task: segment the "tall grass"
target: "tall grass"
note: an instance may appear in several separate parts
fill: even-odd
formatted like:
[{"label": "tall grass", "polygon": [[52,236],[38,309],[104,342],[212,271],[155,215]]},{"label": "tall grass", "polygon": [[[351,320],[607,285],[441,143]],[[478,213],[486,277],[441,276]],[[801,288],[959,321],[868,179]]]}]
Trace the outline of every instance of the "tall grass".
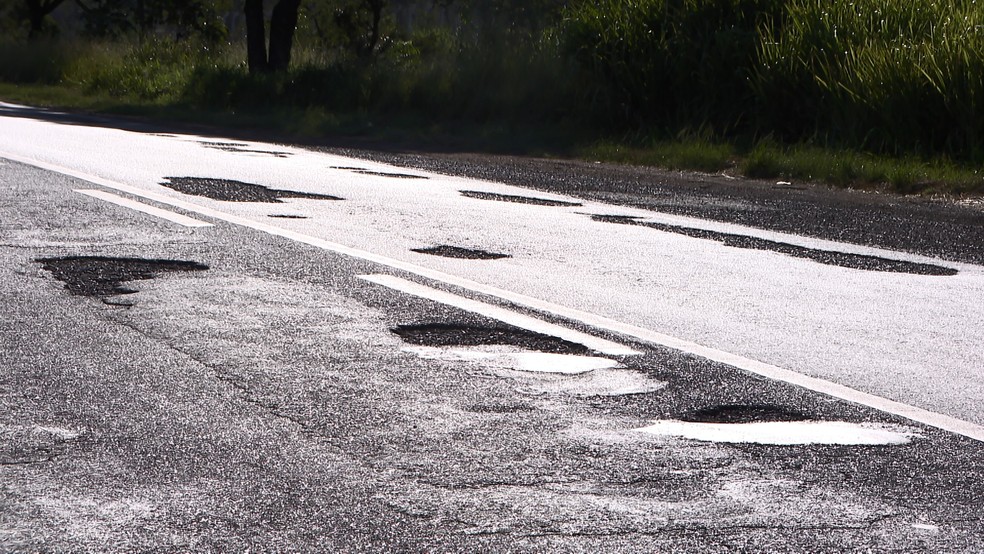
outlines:
[{"label": "tall grass", "polygon": [[806,141],[892,154],[945,155],[964,161],[984,162],[984,8],[972,0],[590,0],[571,7],[560,27],[564,49],[579,62],[583,104],[603,117],[619,114],[624,125],[663,130],[671,134],[686,130],[744,139],[769,136],[795,142]]},{"label": "tall grass", "polygon": [[836,143],[895,153],[944,153],[963,159],[984,160],[984,31],[984,7],[973,0],[861,0],[822,2],[799,0],[788,3],[783,23],[764,26],[761,31],[760,60],[751,80],[757,101],[755,115],[760,128],[794,141],[814,136]]},{"label": "tall grass", "polygon": [[564,52],[577,60],[581,69],[579,86],[586,108],[602,119],[622,125],[653,125],[669,130],[673,134],[683,129],[699,133],[731,133],[746,127],[747,110],[752,92],[746,82],[756,61],[760,26],[780,17],[785,0],[592,0],[578,3],[567,10],[558,35]]}]

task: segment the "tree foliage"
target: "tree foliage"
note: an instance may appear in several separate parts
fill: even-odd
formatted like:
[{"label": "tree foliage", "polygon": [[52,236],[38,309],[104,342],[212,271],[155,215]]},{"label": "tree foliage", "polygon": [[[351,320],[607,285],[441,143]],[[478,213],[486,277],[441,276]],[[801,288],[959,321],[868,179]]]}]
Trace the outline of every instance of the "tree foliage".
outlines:
[{"label": "tree foliage", "polygon": [[225,37],[226,31],[221,19],[216,3],[205,0],[74,0],[82,10],[85,29],[89,35],[104,37],[118,37],[135,31],[141,35],[158,30],[166,30],[172,32],[178,38],[184,38],[192,34],[197,34],[209,40],[218,40]]}]

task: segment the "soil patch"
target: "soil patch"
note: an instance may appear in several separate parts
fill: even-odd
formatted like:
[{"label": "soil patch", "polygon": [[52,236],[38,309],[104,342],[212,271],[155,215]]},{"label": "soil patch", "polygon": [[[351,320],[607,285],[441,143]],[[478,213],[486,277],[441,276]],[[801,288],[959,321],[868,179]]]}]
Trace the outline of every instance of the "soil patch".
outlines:
[{"label": "soil patch", "polygon": [[337,196],[274,189],[259,185],[234,180],[196,177],[165,177],[166,181],[159,184],[185,194],[200,196],[222,201],[280,203],[282,198],[291,198],[325,200],[343,200]]},{"label": "soil patch", "polygon": [[729,247],[772,251],[799,258],[807,259],[828,265],[862,270],[936,276],[954,276],[959,272],[954,269],[936,265],[895,260],[873,256],[815,249],[753,237],[687,227],[670,225],[652,222],[639,221],[634,218],[623,216],[592,215],[592,220],[619,224],[643,226],[661,231],[685,235],[690,237],[717,241]]},{"label": "soil patch", "polygon": [[138,291],[122,286],[127,281],[152,279],[165,272],[208,270],[208,266],[191,261],[87,256],[69,256],[65,257],[41,258],[36,260],[57,279],[65,283],[65,287],[72,295],[87,296],[111,296],[134,293]]}]

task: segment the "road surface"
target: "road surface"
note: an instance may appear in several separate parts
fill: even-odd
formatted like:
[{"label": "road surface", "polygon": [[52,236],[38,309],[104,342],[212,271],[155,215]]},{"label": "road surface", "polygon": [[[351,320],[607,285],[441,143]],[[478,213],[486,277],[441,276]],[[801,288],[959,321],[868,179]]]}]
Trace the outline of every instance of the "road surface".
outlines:
[{"label": "road surface", "polygon": [[[475,551],[708,551],[981,550],[982,479],[984,272],[973,243],[904,240],[904,228],[868,240],[834,235],[821,224],[797,234],[785,225],[747,225],[725,218],[695,217],[698,205],[656,210],[644,193],[553,188],[547,178],[535,189],[441,172],[388,155],[354,157],[284,145],[143,129],[5,105],[0,122],[0,245],[4,255],[0,449],[0,546],[8,550],[157,551]],[[956,221],[980,234],[982,218],[972,207],[950,206]],[[718,197],[704,207],[734,206],[736,200]],[[585,168],[587,185],[598,169]]]}]

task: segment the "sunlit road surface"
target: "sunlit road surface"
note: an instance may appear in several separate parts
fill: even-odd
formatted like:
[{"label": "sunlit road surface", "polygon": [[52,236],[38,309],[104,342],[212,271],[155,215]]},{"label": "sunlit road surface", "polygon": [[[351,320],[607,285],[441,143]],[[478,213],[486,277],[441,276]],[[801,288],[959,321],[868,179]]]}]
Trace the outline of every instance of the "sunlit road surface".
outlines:
[{"label": "sunlit road surface", "polygon": [[[0,184],[6,192],[0,225],[6,303],[0,401],[10,414],[0,422],[0,514],[0,550],[217,549],[415,551],[829,551],[877,549],[974,551],[980,547],[984,386],[981,382],[984,274],[980,266],[619,206],[269,144],[178,134],[137,133],[0,104]],[[141,291],[131,297],[100,293],[103,303],[71,295],[71,262],[63,256],[104,256],[103,264],[127,263],[114,256],[185,260],[177,273],[122,285]],[[492,322],[524,331],[520,339],[483,342],[464,336]],[[413,322],[438,323],[425,332],[458,332],[449,343],[414,336]],[[98,547],[103,538],[128,547]]]},{"label": "sunlit road surface", "polygon": [[[860,391],[984,426],[984,349],[980,334],[984,319],[984,271],[982,267],[627,208],[596,204],[491,183],[416,172],[277,145],[233,143],[193,136],[162,136],[5,116],[0,135],[0,155],[11,155],[132,187],[164,199],[191,204],[264,226],[298,233],[665,335],[677,339],[849,387]],[[847,268],[767,250],[733,247],[718,241],[642,226],[596,221],[591,216],[632,217],[634,222],[707,230],[825,252],[855,254],[955,270],[955,275],[930,275]],[[168,176],[229,179],[281,190],[333,195],[345,200],[328,201],[285,198],[276,204],[228,202],[178,192],[162,185]],[[413,252],[440,244],[504,254],[510,257],[478,262]],[[462,191],[542,198],[573,203],[548,206],[466,196]]]}]

